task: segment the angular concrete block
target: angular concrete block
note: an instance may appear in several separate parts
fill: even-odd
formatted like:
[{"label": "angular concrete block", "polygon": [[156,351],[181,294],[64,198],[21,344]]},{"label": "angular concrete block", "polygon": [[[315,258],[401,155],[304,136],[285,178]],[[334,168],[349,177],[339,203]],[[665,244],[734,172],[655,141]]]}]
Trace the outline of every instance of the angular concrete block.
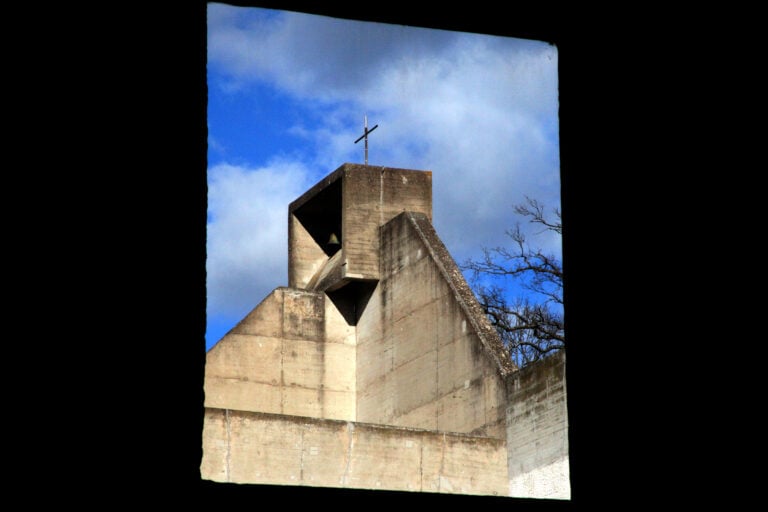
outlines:
[{"label": "angular concrete block", "polygon": [[389,169],[382,173],[382,194],[384,209],[384,218],[388,220],[404,211],[408,211],[424,213],[430,220],[432,215],[432,171],[415,171],[400,169]]},{"label": "angular concrete block", "polygon": [[310,280],[328,259],[328,256],[312,237],[295,215],[289,214],[289,280],[288,287],[304,289]]},{"label": "angular concrete block", "polygon": [[[234,334],[267,336],[270,337],[279,337],[282,333],[282,314],[283,288],[277,288],[270,293],[261,303],[244,317],[230,332]],[[216,349],[217,345],[212,350]]]}]

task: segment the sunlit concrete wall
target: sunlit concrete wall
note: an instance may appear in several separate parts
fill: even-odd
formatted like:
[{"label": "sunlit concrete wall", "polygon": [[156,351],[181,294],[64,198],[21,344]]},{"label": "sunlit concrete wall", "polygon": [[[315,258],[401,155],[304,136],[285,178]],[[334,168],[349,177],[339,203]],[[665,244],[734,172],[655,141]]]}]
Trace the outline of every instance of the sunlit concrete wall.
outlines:
[{"label": "sunlit concrete wall", "polygon": [[343,205],[343,248],[349,274],[379,278],[380,267],[380,227],[394,217],[404,211],[412,211],[422,213],[431,219],[432,211],[432,172],[345,164],[345,178],[342,185]]},{"label": "sunlit concrete wall", "polygon": [[474,433],[501,438],[505,436],[505,391],[502,374],[512,368],[500,345],[498,338],[487,323],[463,277],[434,231],[428,218],[422,214],[407,212],[396,217],[381,228],[381,278],[358,324],[357,343],[357,405],[358,421],[466,433]]},{"label": "sunlit concrete wall", "polygon": [[[431,173],[345,164],[291,205],[298,214],[289,213],[289,287],[277,288],[208,352],[205,371],[205,412],[201,477],[215,481],[502,495],[566,499],[570,498],[564,353],[518,372],[483,313],[466,281],[431,224]],[[343,248],[332,256],[317,244],[341,224]]]},{"label": "sunlit concrete wall", "polygon": [[565,377],[565,352],[560,351],[510,376],[507,382],[508,391],[507,418],[507,441],[509,456],[510,496],[524,497],[570,499],[570,488],[568,442],[567,392]]},{"label": "sunlit concrete wall", "polygon": [[328,256],[323,251],[295,216],[289,215],[289,286],[293,288],[305,289],[310,280],[328,260]]},{"label": "sunlit concrete wall", "polygon": [[204,384],[205,406],[252,411],[351,420],[356,418],[355,405],[356,388],[355,373],[356,359],[353,328],[347,324],[325,294],[289,288],[277,288],[207,353]]},{"label": "sunlit concrete wall", "polygon": [[204,477],[213,481],[278,485],[294,485],[482,495],[507,495],[508,480],[505,444],[502,440],[387,426],[311,418],[206,408],[205,421],[204,457],[201,471]]},{"label": "sunlit concrete wall", "polygon": [[[421,212],[431,220],[432,212],[432,172],[345,163],[312,187],[289,205],[289,286],[304,288],[327,258],[318,244],[325,244],[330,233],[336,231],[336,221],[340,220],[339,232],[334,233],[340,237],[342,257],[341,278],[375,280],[379,278],[380,264],[379,260],[380,226],[404,211]],[[306,226],[298,219],[303,218]]]}]

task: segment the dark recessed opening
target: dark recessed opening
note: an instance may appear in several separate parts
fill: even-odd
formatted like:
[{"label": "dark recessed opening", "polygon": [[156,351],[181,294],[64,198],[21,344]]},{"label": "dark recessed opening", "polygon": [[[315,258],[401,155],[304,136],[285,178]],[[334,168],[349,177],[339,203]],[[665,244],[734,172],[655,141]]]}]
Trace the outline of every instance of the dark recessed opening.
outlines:
[{"label": "dark recessed opening", "polygon": [[344,286],[333,291],[327,291],[326,293],[349,325],[356,325],[364,310],[376,286],[378,281],[356,281],[350,282]]},{"label": "dark recessed opening", "polygon": [[[341,248],[342,236],[341,230],[342,222],[342,207],[341,180],[337,180],[321,191],[294,212],[295,216],[326,254],[330,257]],[[339,243],[328,243],[335,241]]]}]

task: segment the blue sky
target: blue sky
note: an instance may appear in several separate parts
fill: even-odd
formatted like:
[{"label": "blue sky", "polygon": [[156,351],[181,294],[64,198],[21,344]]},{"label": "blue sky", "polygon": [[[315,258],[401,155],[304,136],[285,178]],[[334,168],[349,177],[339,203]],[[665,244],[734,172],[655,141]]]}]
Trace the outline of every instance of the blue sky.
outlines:
[{"label": "blue sky", "polygon": [[[365,114],[370,127],[379,126],[369,137],[369,164],[433,171],[433,225],[458,264],[481,256],[483,247],[509,246],[505,231],[519,221],[512,208],[529,196],[543,203],[549,210],[560,207],[560,176],[558,114],[558,49],[546,42],[349,20],[283,11],[209,3],[207,18],[208,155],[207,290],[207,350],[274,289],[287,284],[287,213],[290,202],[343,163],[364,163],[364,144],[354,142],[362,133]],[[531,239],[536,246],[561,257],[560,237],[543,234]]]}]

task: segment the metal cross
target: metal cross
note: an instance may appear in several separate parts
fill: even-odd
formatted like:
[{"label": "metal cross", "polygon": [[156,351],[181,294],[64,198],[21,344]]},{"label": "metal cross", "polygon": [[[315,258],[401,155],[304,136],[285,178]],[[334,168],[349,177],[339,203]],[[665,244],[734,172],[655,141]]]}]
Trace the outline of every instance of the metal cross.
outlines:
[{"label": "metal cross", "polygon": [[355,142],[355,144],[361,140],[361,139],[365,139],[365,165],[369,164],[368,163],[368,134],[370,133],[378,127],[378,124],[369,130],[368,129],[367,115],[365,115],[364,122],[364,132]]}]

